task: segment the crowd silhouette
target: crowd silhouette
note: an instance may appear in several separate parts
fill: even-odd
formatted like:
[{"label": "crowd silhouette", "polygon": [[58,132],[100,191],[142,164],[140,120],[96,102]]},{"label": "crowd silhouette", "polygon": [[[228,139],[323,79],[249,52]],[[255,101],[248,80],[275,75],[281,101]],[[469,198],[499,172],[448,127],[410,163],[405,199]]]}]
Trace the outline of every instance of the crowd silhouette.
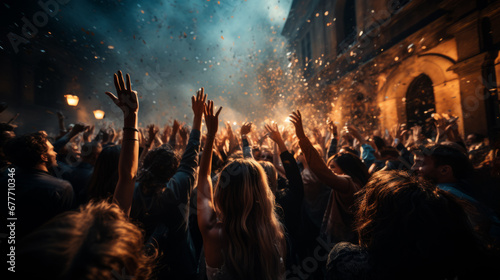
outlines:
[{"label": "crowd silhouette", "polygon": [[23,276],[37,275],[40,279],[399,279],[476,279],[499,274],[500,252],[500,138],[486,138],[476,133],[464,137],[458,132],[457,117],[436,113],[431,121],[434,129],[423,134],[421,127],[397,125],[387,134],[365,131],[360,127],[337,127],[337,121],[326,119],[318,127],[305,127],[306,116],[298,110],[289,113],[289,123],[267,123],[262,128],[247,122],[235,130],[224,116],[224,109],[208,99],[202,87],[191,100],[193,120],[191,126],[174,121],[172,125],[154,124],[138,127],[139,98],[132,88],[130,76],[119,71],[114,75],[115,93],[105,93],[123,113],[122,123],[113,127],[98,128],[92,125],[79,123],[66,128],[64,114],[58,113],[58,135],[49,135],[43,131],[16,136],[16,125],[5,123],[1,125],[0,149],[2,181],[6,187],[10,168],[16,170],[17,255],[18,273]]}]

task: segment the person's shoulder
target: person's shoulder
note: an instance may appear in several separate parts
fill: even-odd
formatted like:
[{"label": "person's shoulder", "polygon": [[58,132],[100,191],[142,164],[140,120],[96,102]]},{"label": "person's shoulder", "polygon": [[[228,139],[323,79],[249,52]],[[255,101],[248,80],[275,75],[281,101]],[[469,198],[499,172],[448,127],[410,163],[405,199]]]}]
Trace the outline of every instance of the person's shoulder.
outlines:
[{"label": "person's shoulder", "polygon": [[46,185],[44,186],[50,187],[48,186],[58,189],[67,189],[71,188],[72,190],[72,186],[70,182],[66,180],[56,177],[48,173],[42,172],[36,173],[35,178],[35,179]]}]

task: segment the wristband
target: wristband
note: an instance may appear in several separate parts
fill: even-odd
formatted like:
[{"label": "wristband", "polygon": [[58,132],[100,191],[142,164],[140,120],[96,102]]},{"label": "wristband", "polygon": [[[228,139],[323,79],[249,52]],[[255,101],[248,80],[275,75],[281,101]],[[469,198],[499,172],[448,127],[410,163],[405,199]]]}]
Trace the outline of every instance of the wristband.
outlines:
[{"label": "wristband", "polygon": [[140,131],[136,128],[132,127],[123,127],[123,130],[132,130],[138,132]]}]

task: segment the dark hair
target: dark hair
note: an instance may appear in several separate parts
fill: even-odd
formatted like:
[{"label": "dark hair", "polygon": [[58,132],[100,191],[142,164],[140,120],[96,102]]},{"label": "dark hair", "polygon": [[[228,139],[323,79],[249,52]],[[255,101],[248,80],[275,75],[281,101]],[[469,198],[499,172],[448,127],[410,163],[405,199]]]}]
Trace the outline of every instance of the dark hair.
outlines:
[{"label": "dark hair", "polygon": [[352,147],[348,145],[343,145],[339,150],[339,151],[344,150],[353,154],[354,155],[359,156],[359,152]]},{"label": "dark hair", "polygon": [[395,276],[399,273],[426,275],[438,275],[429,273],[444,273],[448,276],[471,264],[471,258],[475,258],[481,250],[481,246],[470,224],[463,202],[447,192],[439,189],[435,186],[420,181],[403,171],[379,171],[372,175],[367,185],[358,193],[360,197],[356,205],[356,221],[355,226],[359,236],[359,244],[368,250],[375,267],[378,273],[388,272]]},{"label": "dark hair", "polygon": [[94,158],[99,157],[98,156],[102,150],[102,146],[99,142],[95,141],[90,141],[92,142],[87,142],[82,145],[81,150],[81,156],[82,160],[90,160]]},{"label": "dark hair", "polygon": [[369,178],[368,168],[366,166],[359,157],[349,152],[341,152],[336,154],[328,159],[327,164],[329,165],[332,160],[339,166],[346,175],[348,175],[355,181],[362,186],[366,184]]},{"label": "dark hair", "polygon": [[231,162],[238,159],[243,159],[244,157],[243,152],[240,150],[236,150],[238,151],[235,151],[229,155],[228,155],[227,159],[227,163]]},{"label": "dark hair", "polygon": [[89,183],[88,190],[88,199],[110,199],[112,196],[116,187],[118,180],[118,166],[121,148],[121,146],[117,145],[111,145],[104,148],[99,155],[96,162],[92,176]]},{"label": "dark hair", "polygon": [[258,161],[258,162],[263,168],[267,176],[268,184],[271,189],[274,193],[276,193],[278,188],[278,175],[277,171],[275,167],[271,162],[263,160]]},{"label": "dark hair", "polygon": [[386,158],[387,157],[396,159],[399,158],[400,155],[397,149],[391,146],[385,146],[378,151],[380,151],[380,155],[382,158]]},{"label": "dark hair", "polygon": [[20,244],[17,254],[22,261],[21,266],[27,265],[18,272],[25,276],[33,276],[33,272],[38,274],[37,279],[113,279],[119,275],[128,275],[134,279],[150,279],[153,271],[156,254],[147,255],[144,250],[142,232],[139,227],[131,223],[121,209],[115,204],[103,201],[89,203],[81,207],[76,211],[67,211],[55,217],[32,233],[26,236]]},{"label": "dark hair", "polygon": [[163,144],[163,145],[148,152],[144,160],[142,167],[139,172],[138,180],[141,184],[141,188],[144,193],[149,194],[156,193],[165,187],[165,183],[169,181],[176,172],[178,168],[180,160],[178,155],[171,146],[167,144]]},{"label": "dark hair", "polygon": [[377,136],[373,136],[372,138],[374,143],[375,143],[376,146],[379,151],[386,147],[387,147],[385,141],[381,137]]},{"label": "dark hair", "polygon": [[461,150],[460,146],[455,143],[447,143],[445,142],[440,144],[430,145],[425,148],[423,152],[425,156],[430,156],[434,162],[435,167],[446,165],[449,165],[452,169],[454,177],[460,180],[469,178],[473,172],[473,167],[465,152]]},{"label": "dark hair", "polygon": [[46,134],[41,132],[37,132],[16,137],[10,140],[6,143],[4,148],[4,152],[7,158],[15,165],[22,168],[32,168],[42,160],[41,156],[47,154],[48,150],[47,142],[48,140]]},{"label": "dark hair", "polygon": [[469,137],[471,135],[473,136],[473,140],[472,144],[479,143],[483,141],[484,141],[485,137],[484,135],[477,133],[471,133],[470,135],[469,133]]}]

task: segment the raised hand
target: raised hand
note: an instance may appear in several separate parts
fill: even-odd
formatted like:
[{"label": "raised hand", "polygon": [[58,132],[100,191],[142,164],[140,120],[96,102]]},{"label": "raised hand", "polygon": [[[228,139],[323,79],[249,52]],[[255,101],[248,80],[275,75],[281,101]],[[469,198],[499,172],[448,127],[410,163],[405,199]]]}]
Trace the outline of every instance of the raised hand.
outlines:
[{"label": "raised hand", "polygon": [[265,128],[268,133],[268,137],[272,140],[278,145],[279,151],[281,153],[282,153],[287,150],[286,146],[280,133],[278,127],[277,123],[272,123],[271,125],[267,124],[266,123]]},{"label": "raised hand", "polygon": [[171,128],[168,124],[164,126],[164,128],[163,132],[161,136],[161,140],[165,143],[168,142],[169,138],[169,136],[171,133]]},{"label": "raised hand", "polygon": [[194,114],[197,115],[203,115],[205,106],[206,98],[207,100],[207,96],[208,95],[204,94],[204,88],[202,88],[198,90],[196,96],[192,96],[191,100],[192,102],[192,109]]},{"label": "raised hand", "polygon": [[278,127],[277,123],[270,123],[272,124],[267,124],[266,123],[265,128],[268,133],[267,136],[272,140],[277,143],[281,141],[283,141],[280,133]]},{"label": "raised hand", "polygon": [[334,122],[329,119],[328,118],[326,122],[329,130],[332,135],[337,136],[338,130],[338,129]]},{"label": "raised hand", "polygon": [[159,129],[155,124],[151,124],[147,126],[148,131],[148,135],[149,139],[153,139],[155,138],[157,133],[159,132]]},{"label": "raised hand", "polygon": [[151,145],[154,141],[158,132],[159,132],[159,128],[154,124],[151,124],[147,126],[148,134],[148,141],[146,142],[146,146],[150,147]]},{"label": "raised hand", "polygon": [[223,107],[219,107],[219,108],[215,114],[214,113],[214,107],[213,102],[212,100],[208,100],[208,102],[205,106],[205,120],[207,128],[207,136],[215,138],[218,128],[218,117]]},{"label": "raised hand", "polygon": [[172,134],[176,134],[179,130],[180,126],[180,123],[176,120],[178,119],[175,119],[172,126]]},{"label": "raised hand", "polygon": [[234,137],[233,131],[231,125],[229,121],[226,121],[225,126],[226,126],[226,130],[227,134],[230,139]]},{"label": "raised hand", "polygon": [[131,208],[136,176],[138,168],[139,154],[139,131],[137,128],[137,118],[139,106],[137,92],[132,90],[129,73],[126,75],[127,81],[126,86],[123,77],[122,72],[118,71],[114,76],[114,80],[117,96],[110,92],[105,92],[111,99],[123,112],[123,132],[122,147],[120,153],[118,168],[118,172],[119,178],[113,196],[113,201],[118,204],[124,213],[128,216]]},{"label": "raised hand", "polygon": [[251,132],[252,124],[251,122],[245,122],[242,126],[240,130],[240,135],[245,135],[250,133]]},{"label": "raised hand", "polygon": [[137,92],[132,90],[131,87],[130,77],[129,74],[126,74],[126,86],[125,84],[121,70],[117,72],[119,73],[114,74],[114,82],[117,93],[117,96],[110,92],[105,92],[118,107],[123,111],[124,117],[128,117],[131,114],[137,114],[139,107]]},{"label": "raised hand", "polygon": [[364,141],[364,139],[360,132],[353,126],[351,125],[349,126],[348,127],[349,132],[354,138],[358,139],[359,142]]},{"label": "raised hand", "polygon": [[180,128],[179,133],[181,140],[184,147],[187,143],[189,134],[189,128],[185,125],[184,125]]},{"label": "raised hand", "polygon": [[201,124],[205,106],[205,103],[207,99],[207,95],[204,92],[204,88],[200,88],[202,89],[198,90],[196,96],[192,96],[191,100],[192,102],[192,108],[194,115],[192,130],[193,129],[200,131],[201,131]]},{"label": "raised hand", "polygon": [[291,115],[289,115],[290,120],[294,126],[296,131],[297,138],[301,139],[306,138],[306,136],[303,129],[302,118],[301,114],[299,110],[295,111],[297,112],[292,112]]},{"label": "raised hand", "polygon": [[80,123],[76,123],[73,127],[71,131],[71,133],[75,135],[86,130],[89,126],[87,126],[84,124]]},{"label": "raised hand", "polygon": [[413,139],[415,143],[420,144],[421,142],[421,135],[422,127],[418,125],[414,125],[416,126],[411,127],[413,138]]},{"label": "raised hand", "polygon": [[60,119],[60,121],[64,120],[65,117],[61,111],[57,111],[57,116],[59,121]]},{"label": "raised hand", "polygon": [[83,138],[85,142],[89,142],[92,140],[90,140],[93,134],[94,134],[95,127],[96,126],[92,125],[90,126],[85,130],[83,134]]}]

